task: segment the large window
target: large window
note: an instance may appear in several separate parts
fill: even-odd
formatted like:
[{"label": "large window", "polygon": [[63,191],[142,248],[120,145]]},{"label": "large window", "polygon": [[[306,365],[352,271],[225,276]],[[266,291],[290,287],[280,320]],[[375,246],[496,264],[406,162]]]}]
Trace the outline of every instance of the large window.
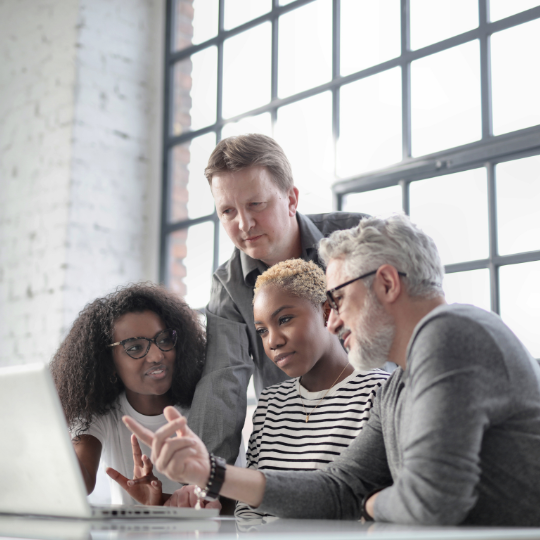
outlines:
[{"label": "large window", "polygon": [[339,209],[378,214],[404,210],[437,241],[446,269],[445,288],[448,300],[467,302],[498,312],[536,357],[540,357],[540,286],[540,227],[536,218],[540,204],[540,76],[540,0],[168,0],[162,264],[162,280],[183,295],[193,307],[203,308],[209,298],[211,272],[231,255],[232,245],[220,228],[203,170],[211,151],[221,138],[237,133],[258,132],[272,135],[283,147],[292,163],[295,181],[300,190],[300,212],[309,213]]}]

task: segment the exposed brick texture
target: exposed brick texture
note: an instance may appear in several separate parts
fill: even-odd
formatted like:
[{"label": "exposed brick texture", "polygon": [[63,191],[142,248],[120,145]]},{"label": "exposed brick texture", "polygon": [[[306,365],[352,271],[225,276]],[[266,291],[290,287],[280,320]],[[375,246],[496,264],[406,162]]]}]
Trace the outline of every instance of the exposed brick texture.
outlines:
[{"label": "exposed brick texture", "polygon": [[0,365],[49,360],[80,309],[91,300],[129,282],[145,279],[156,280],[159,243],[160,159],[164,1],[158,0],[0,0],[0,339]]},{"label": "exposed brick texture", "polygon": [[[170,204],[168,213],[170,221],[181,221],[188,218],[188,210],[187,206],[189,198],[188,188],[190,155],[190,143],[175,147],[171,152],[170,161]],[[180,135],[191,128],[191,116],[192,62],[189,58],[175,65],[173,73],[173,97],[172,132],[176,135]],[[187,254],[187,230],[178,231],[169,237],[168,275],[170,288],[184,297],[187,291],[184,279],[186,272],[184,261]],[[191,45],[193,33],[193,0],[175,0],[173,42],[176,48],[184,48]]]}]

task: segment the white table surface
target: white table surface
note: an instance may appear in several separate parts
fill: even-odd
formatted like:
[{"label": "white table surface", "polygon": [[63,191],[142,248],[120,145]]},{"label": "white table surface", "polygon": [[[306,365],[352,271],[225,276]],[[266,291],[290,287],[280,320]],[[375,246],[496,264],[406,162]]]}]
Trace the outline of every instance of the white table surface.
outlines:
[{"label": "white table surface", "polygon": [[381,540],[423,540],[434,539],[455,540],[506,539],[540,539],[540,529],[510,528],[432,527],[414,527],[384,524],[361,524],[355,521],[305,520],[276,520],[269,523],[262,523],[258,521],[237,521],[233,518],[220,518],[202,521],[161,519],[135,520],[102,520],[98,521],[17,516],[0,516],[0,538],[18,538],[48,540],[142,540],[149,538],[164,540],[184,538],[208,539],[217,537],[221,540],[243,539],[256,538],[260,540],[284,540],[288,539],[301,540],[350,540],[365,537]]}]

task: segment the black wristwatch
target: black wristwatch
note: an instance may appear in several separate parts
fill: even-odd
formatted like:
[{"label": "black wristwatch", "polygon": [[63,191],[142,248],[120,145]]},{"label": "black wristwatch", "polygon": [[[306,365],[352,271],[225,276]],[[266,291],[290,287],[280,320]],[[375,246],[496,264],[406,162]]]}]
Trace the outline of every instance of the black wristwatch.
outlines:
[{"label": "black wristwatch", "polygon": [[197,497],[209,500],[216,500],[218,497],[225,479],[226,465],[226,461],[222,458],[215,456],[211,453],[209,454],[210,462],[210,474],[208,482],[204,489],[196,488],[195,491]]}]

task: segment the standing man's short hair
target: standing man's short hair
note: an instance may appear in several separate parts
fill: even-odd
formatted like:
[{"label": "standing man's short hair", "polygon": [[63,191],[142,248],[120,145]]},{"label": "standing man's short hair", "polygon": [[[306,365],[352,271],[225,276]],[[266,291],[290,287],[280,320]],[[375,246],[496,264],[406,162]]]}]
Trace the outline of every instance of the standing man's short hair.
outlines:
[{"label": "standing man's short hair", "polygon": [[260,134],[247,134],[245,135],[233,136],[223,139],[216,147],[212,153],[205,171],[206,177],[211,187],[213,176],[221,172],[234,172],[252,166],[263,166],[268,169],[274,182],[282,192],[286,192],[294,186],[292,171],[290,163],[280,145],[273,138]]},{"label": "standing man's short hair", "polygon": [[[429,298],[445,295],[442,286],[444,271],[435,242],[405,215],[395,214],[385,219],[374,217],[361,220],[358,226],[348,230],[337,231],[320,242],[319,255],[326,266],[331,259],[343,259],[348,273],[353,277],[372,271],[385,264],[390,264],[399,271],[407,274],[405,281],[409,295]],[[374,278],[366,278],[365,283],[369,288]]]}]

